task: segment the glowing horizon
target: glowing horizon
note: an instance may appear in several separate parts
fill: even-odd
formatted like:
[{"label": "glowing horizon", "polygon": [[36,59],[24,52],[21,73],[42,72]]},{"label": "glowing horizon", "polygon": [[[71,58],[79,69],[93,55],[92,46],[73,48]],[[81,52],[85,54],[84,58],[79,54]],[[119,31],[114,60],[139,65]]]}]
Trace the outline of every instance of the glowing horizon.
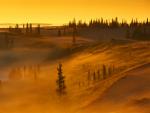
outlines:
[{"label": "glowing horizon", "polygon": [[133,18],[135,19],[136,17],[139,21],[143,21],[147,19],[145,18],[150,18],[150,12],[149,14],[150,8],[150,1],[148,0],[126,0],[122,1],[118,0],[71,0],[54,0],[56,1],[50,0],[1,0],[0,9],[1,7],[0,14],[0,23],[28,23],[26,22],[33,23],[47,23],[55,25],[65,24],[66,23],[74,18],[77,20],[89,21],[91,19],[95,19],[103,17],[105,19],[109,19],[117,17],[121,20],[123,19],[129,21]]}]

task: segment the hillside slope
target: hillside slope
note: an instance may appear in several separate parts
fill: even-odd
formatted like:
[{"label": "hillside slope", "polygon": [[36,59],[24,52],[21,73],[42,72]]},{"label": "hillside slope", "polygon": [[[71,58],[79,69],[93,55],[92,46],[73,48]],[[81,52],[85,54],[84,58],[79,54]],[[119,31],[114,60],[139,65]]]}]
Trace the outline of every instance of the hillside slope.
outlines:
[{"label": "hillside slope", "polygon": [[125,75],[114,83],[99,97],[98,98],[83,109],[82,110],[81,109],[82,113],[100,113],[98,112],[107,113],[149,113],[150,109],[150,69],[150,65],[149,63],[129,71],[125,73]]},{"label": "hillside slope", "polygon": [[[127,113],[125,112],[134,113],[148,113],[149,109],[149,87],[150,79],[148,75],[150,74],[150,50],[150,42],[140,42],[124,40],[113,40],[105,43],[99,42],[93,43],[88,40],[88,44],[86,40],[79,42],[86,42],[86,47],[83,43],[79,44],[83,47],[81,50],[80,46],[71,49],[71,55],[66,54],[66,56],[62,58],[56,59],[51,59],[50,55],[55,55],[51,50],[55,51],[51,46],[40,48],[39,44],[37,49],[32,43],[32,48],[28,48],[28,44],[24,46],[26,54],[22,54],[18,56],[18,51],[25,53],[16,47],[11,50],[16,58],[14,65],[8,70],[4,70],[6,75],[16,66],[17,69],[23,70],[24,66],[26,66],[27,76],[30,76],[29,79],[22,79],[18,81],[6,81],[1,85],[0,90],[0,113],[50,113],[48,112],[56,113],[120,113]],[[94,71],[101,70],[104,63],[108,67],[114,65],[116,71],[110,76],[105,79],[87,82],[88,74],[88,70],[91,70],[92,76]],[[66,89],[67,93],[64,97],[60,98],[56,92],[57,66],[60,61],[63,65],[63,73],[65,76]],[[59,38],[55,39],[44,38],[42,39],[32,39],[38,42],[42,40],[43,43],[39,43],[45,45],[53,44],[48,42],[52,41],[63,44],[63,50],[65,49],[66,39]],[[34,66],[39,63],[40,61],[40,71],[37,73],[38,79],[36,80],[32,78]],[[66,41],[70,41],[68,37]],[[34,52],[37,50],[37,53]],[[0,54],[3,56],[3,53]],[[57,48],[56,52],[58,52]],[[18,62],[18,58],[20,59]]]}]

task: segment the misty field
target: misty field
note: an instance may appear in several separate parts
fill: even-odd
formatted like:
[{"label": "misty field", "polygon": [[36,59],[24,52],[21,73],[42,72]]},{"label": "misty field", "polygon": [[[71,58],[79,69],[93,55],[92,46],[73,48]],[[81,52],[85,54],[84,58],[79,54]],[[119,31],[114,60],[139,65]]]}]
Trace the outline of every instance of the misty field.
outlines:
[{"label": "misty field", "polygon": [[[0,113],[75,113],[149,113],[150,109],[150,43],[148,38],[150,33],[149,28],[149,23],[142,24],[143,26],[147,25],[147,27],[141,27],[136,29],[135,25],[131,26],[131,28],[124,23],[121,27],[117,26],[116,21],[111,26],[103,23],[101,28],[97,27],[97,23],[92,23],[89,27],[84,24],[79,26],[74,27],[74,23],[70,23],[70,26],[50,27],[42,27],[38,24],[35,28],[30,23],[21,28],[17,24],[15,28],[10,27],[9,29],[1,28],[0,37],[0,109]],[[142,34],[139,30],[144,29],[147,34]]]}]

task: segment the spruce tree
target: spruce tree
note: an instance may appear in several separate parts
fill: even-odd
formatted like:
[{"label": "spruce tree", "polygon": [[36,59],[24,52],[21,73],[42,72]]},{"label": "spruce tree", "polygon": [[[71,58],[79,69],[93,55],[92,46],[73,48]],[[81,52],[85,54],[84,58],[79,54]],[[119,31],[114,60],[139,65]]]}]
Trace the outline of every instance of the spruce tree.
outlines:
[{"label": "spruce tree", "polygon": [[96,81],[96,73],[94,71],[93,76],[93,81]]},{"label": "spruce tree", "polygon": [[87,78],[88,82],[88,86],[90,83],[91,77],[91,73],[89,69],[88,72],[88,76]]},{"label": "spruce tree", "polygon": [[19,28],[19,24],[16,24],[15,29],[15,33],[21,33],[21,29]]},{"label": "spruce tree", "polygon": [[30,24],[30,34],[32,34],[32,24]]},{"label": "spruce tree", "polygon": [[146,24],[147,26],[149,23],[149,19],[147,17]]},{"label": "spruce tree", "polygon": [[30,34],[29,33],[29,24],[27,22],[26,27],[26,35]]},{"label": "spruce tree", "polygon": [[23,24],[22,27],[22,32],[25,33],[25,24]]},{"label": "spruce tree", "polygon": [[23,24],[22,26],[24,30],[25,26],[25,25]]},{"label": "spruce tree", "polygon": [[38,23],[37,30],[37,35],[40,35],[41,33],[40,23],[39,25]]},{"label": "spruce tree", "polygon": [[106,67],[107,66],[103,65],[103,70],[102,68],[103,72],[103,79],[106,79],[107,74]]},{"label": "spruce tree", "polygon": [[65,76],[63,74],[62,69],[62,65],[60,62],[57,69],[58,73],[58,78],[56,82],[57,84],[57,92],[60,96],[66,93],[65,88],[66,90],[65,81]]},{"label": "spruce tree", "polygon": [[97,79],[100,80],[100,70],[98,68],[97,73]]},{"label": "spruce tree", "polygon": [[9,32],[12,32],[12,26],[9,26]]}]

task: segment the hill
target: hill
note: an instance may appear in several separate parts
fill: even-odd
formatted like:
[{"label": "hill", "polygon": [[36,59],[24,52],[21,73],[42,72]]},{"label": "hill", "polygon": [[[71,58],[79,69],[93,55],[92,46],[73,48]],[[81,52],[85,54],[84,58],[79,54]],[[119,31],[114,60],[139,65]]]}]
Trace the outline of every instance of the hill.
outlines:
[{"label": "hill", "polygon": [[[17,74],[21,75],[24,73],[24,77],[18,80],[11,80],[7,79],[4,81],[2,83],[0,91],[0,112],[4,113],[42,113],[40,112],[47,113],[51,112],[58,113],[100,113],[98,112],[107,113],[123,113],[127,112],[132,113],[148,113],[149,109],[149,101],[150,97],[149,88],[150,79],[149,77],[150,69],[149,65],[150,59],[150,43],[146,41],[134,41],[122,39],[117,39],[111,40],[104,42],[95,41],[83,38],[82,37],[78,38],[79,42],[75,47],[70,44],[70,38],[50,38],[47,37],[43,38],[30,38],[30,41],[25,41],[25,38],[18,39],[13,49],[8,49],[5,55],[2,48],[1,54],[1,58],[4,58],[5,56],[9,56],[8,59],[1,60],[3,65],[7,60],[11,58],[12,62],[8,62],[6,68],[1,71],[1,76],[5,77],[9,75],[12,70],[17,69]],[[63,65],[63,73],[66,78],[65,80],[67,88],[67,94],[61,98],[57,96],[56,89],[57,70],[57,66],[60,61]],[[114,69],[111,73],[107,74],[106,78],[101,78],[103,75],[103,66],[105,65],[107,70],[111,66]],[[40,69],[37,71],[36,75],[36,79],[32,76],[36,74],[34,72],[37,68],[39,64]],[[97,71],[100,70],[100,77],[98,80]],[[96,74],[96,79],[93,79],[94,71]],[[90,69],[90,78],[92,79],[88,79]],[[23,72],[24,68],[26,73]],[[55,54],[56,52],[61,54]],[[18,43],[20,42],[24,44]]]}]

